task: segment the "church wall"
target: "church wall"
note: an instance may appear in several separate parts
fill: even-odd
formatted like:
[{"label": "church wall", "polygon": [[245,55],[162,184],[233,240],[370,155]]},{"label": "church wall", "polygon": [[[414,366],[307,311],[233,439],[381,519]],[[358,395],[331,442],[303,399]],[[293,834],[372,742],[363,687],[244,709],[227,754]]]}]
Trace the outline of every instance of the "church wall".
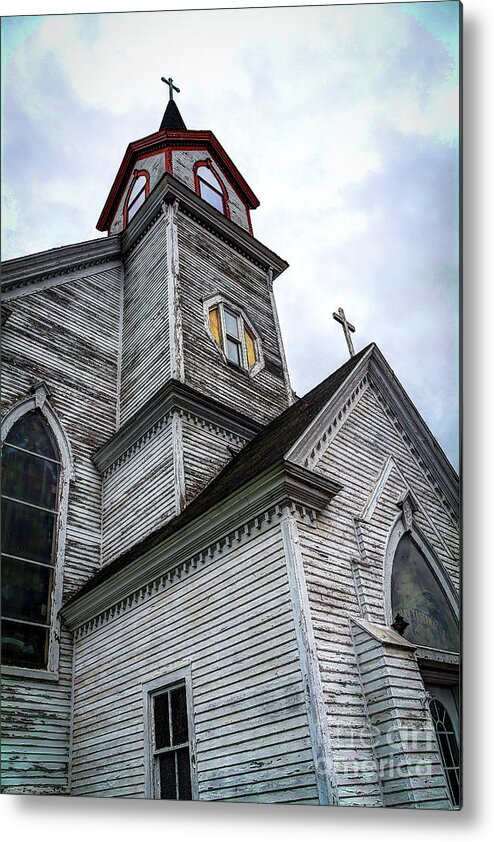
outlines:
[{"label": "church wall", "polygon": [[[287,391],[266,274],[262,270],[218,240],[179,211],[178,224],[178,235],[185,377],[185,383],[263,423],[270,421],[288,406]],[[260,337],[266,364],[254,377],[223,359],[216,344],[207,330],[204,309],[204,300],[219,293],[244,310]]]},{"label": "church wall", "polygon": [[247,440],[239,436],[197,417],[184,415],[182,421],[184,472],[187,503],[193,499],[216,475],[245,444]]},{"label": "church wall", "polygon": [[[92,454],[115,430],[120,282],[120,269],[113,269],[10,300],[9,307],[13,312],[2,331],[2,386],[3,408],[6,412],[18,401],[27,397],[35,384],[44,381],[50,390],[49,402],[63,426],[71,446],[75,472],[70,483],[63,582],[64,599],[72,594],[100,565],[101,543],[101,481],[91,459]],[[5,757],[2,775],[3,786],[22,791],[62,792],[67,786],[72,646],[69,634],[61,627],[59,682],[2,675],[3,715],[2,747]]]},{"label": "church wall", "polygon": [[[333,478],[344,486],[328,510],[319,515],[315,524],[299,523],[300,538],[319,662],[337,775],[340,804],[378,806],[383,801],[376,761],[370,739],[361,731],[368,721],[348,618],[362,616],[375,623],[387,625],[383,595],[383,577],[385,548],[390,531],[400,512],[396,502],[407,488],[398,470],[393,469],[381,492],[375,494],[374,509],[367,523],[360,522],[360,547],[357,538],[354,518],[359,518],[375,492],[383,468],[391,454],[423,509],[414,516],[435,553],[456,585],[458,581],[458,533],[454,522],[425,473],[414,458],[371,385],[356,404],[313,469]],[[433,780],[423,794],[423,803],[433,806],[437,793]],[[352,773],[352,766],[356,760],[358,769],[362,774]]]},{"label": "church wall", "polygon": [[121,424],[125,423],[170,377],[170,359],[167,290],[166,239],[166,229],[164,216],[160,215],[143,238],[131,252],[124,256],[125,276],[121,398]]},{"label": "church wall", "polygon": [[[173,176],[188,186],[195,193],[194,170],[193,172],[194,164],[198,161],[204,160],[210,156],[209,150],[172,150],[172,158]],[[219,174],[227,192],[231,220],[248,231],[250,230],[247,212],[244,204],[232,186],[221,168],[214,160],[213,164]]]},{"label": "church wall", "polygon": [[[134,169],[147,171],[149,175],[150,192],[152,191],[165,172],[165,156],[163,152],[157,154],[138,159],[135,164]],[[121,198],[110,227],[110,234],[120,233],[123,228],[123,211],[129,187],[133,180],[133,171],[132,171]]]},{"label": "church wall", "polygon": [[109,468],[103,473],[103,497],[102,508],[103,530],[103,564],[107,563],[163,524],[177,513],[176,502],[176,485],[174,471],[172,420],[170,415],[158,423]]},{"label": "church wall", "polygon": [[352,631],[369,721],[373,735],[374,754],[380,769],[384,806],[403,807],[417,806],[438,809],[451,809],[447,786],[438,749],[433,725],[424,702],[424,686],[413,648],[383,643],[373,638],[363,629],[352,623]]},{"label": "church wall", "polygon": [[145,797],[145,761],[142,684],[158,677],[166,681],[166,674],[184,664],[190,665],[199,799],[317,803],[318,797],[287,573],[279,524],[262,522],[240,542],[234,541],[176,577],[163,591],[146,590],[146,596],[132,600],[132,607],[112,612],[113,618],[80,635],[76,643],[72,795]]}]

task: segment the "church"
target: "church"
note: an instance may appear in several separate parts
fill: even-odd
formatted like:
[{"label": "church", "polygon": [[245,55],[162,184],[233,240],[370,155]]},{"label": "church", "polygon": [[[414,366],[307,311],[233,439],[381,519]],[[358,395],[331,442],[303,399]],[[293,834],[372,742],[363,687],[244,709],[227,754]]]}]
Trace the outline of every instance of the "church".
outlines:
[{"label": "church", "polygon": [[211,130],[188,130],[173,97],[173,81],[168,79],[170,98],[158,131],[129,144],[96,226],[108,236],[6,261],[2,268],[2,790],[7,793],[380,807],[456,809],[461,805],[459,657],[459,493],[456,473],[375,343],[354,354],[346,319],[340,315],[349,340],[350,359],[301,399],[291,389],[274,295],[274,284],[289,264],[255,237],[251,216],[260,201]]}]

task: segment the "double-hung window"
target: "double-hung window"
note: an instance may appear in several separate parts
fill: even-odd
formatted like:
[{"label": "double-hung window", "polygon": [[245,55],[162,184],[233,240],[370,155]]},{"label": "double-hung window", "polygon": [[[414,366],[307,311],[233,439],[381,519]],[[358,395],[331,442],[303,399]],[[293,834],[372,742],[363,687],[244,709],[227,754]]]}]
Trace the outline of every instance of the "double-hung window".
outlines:
[{"label": "double-hung window", "polygon": [[189,706],[190,702],[186,678],[184,677],[170,683],[153,682],[150,689],[145,687],[145,704],[147,708],[148,722],[149,761],[147,794],[153,798],[173,800],[192,800],[193,794],[192,764],[194,760],[192,746],[192,739]]}]

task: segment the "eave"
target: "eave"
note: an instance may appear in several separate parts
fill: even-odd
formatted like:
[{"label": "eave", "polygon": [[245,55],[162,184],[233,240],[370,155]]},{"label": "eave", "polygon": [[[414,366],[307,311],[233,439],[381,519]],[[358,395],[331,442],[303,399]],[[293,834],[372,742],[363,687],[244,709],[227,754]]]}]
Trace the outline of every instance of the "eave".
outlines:
[{"label": "eave", "polygon": [[16,296],[16,291],[24,287],[64,275],[74,275],[78,272],[89,274],[92,267],[96,269],[121,262],[121,242],[120,235],[114,235],[110,237],[89,240],[19,257],[2,263],[2,278],[1,285],[5,300]]},{"label": "eave", "polygon": [[222,146],[211,131],[174,131],[168,130],[154,133],[140,140],[130,143],[126,151],[96,226],[97,230],[104,231],[108,230],[121,197],[122,191],[127,183],[136,160],[148,154],[164,151],[168,148],[181,149],[190,146],[202,146],[210,152],[221,165],[247,206],[251,209],[257,208],[260,202]]},{"label": "eave", "polygon": [[245,230],[227,218],[180,181],[166,172],[157,184],[140,210],[122,234],[122,254],[127,254],[155,221],[157,215],[161,213],[163,203],[169,204],[178,200],[179,210],[189,216],[236,251],[265,270],[272,269],[274,279],[288,267],[288,263]]},{"label": "eave", "polygon": [[341,489],[341,485],[330,478],[321,476],[284,460],[280,460],[268,470],[211,508],[201,509],[199,496],[181,513],[155,534],[148,537],[101,570],[63,607],[61,614],[70,629],[74,629],[103,612],[117,602],[131,595],[202,549],[222,540],[225,535],[266,511],[292,506],[300,507],[315,513],[322,510]]}]

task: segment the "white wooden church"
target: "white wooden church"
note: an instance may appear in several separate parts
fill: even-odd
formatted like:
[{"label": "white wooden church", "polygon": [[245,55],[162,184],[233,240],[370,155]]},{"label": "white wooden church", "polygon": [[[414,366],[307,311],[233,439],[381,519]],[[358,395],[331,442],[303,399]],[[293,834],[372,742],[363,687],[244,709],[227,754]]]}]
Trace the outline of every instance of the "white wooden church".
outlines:
[{"label": "white wooden church", "polygon": [[288,264],[254,236],[250,215],[260,202],[212,131],[188,130],[171,98],[158,131],[129,144],[96,226],[108,236],[7,261],[2,270],[3,423],[2,534],[3,792],[18,793],[454,809],[460,805],[459,718],[459,595],[458,479],[447,459],[375,344],[362,349],[300,400],[291,390],[272,286]]}]

